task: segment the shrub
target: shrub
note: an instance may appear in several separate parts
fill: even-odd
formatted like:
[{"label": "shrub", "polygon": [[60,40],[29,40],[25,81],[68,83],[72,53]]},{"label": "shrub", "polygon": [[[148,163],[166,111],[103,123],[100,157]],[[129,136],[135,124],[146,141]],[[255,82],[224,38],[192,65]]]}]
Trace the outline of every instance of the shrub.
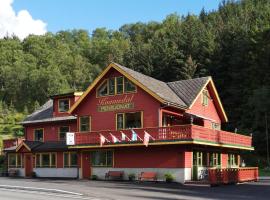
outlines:
[{"label": "shrub", "polygon": [[129,181],[134,181],[135,179],[135,174],[134,173],[130,173],[128,176]]},{"label": "shrub", "polygon": [[169,183],[173,182],[174,178],[172,174],[171,173],[167,173],[165,174],[164,175],[165,179],[167,183]]},{"label": "shrub", "polygon": [[98,180],[98,176],[96,175],[92,175],[91,178],[91,180]]}]

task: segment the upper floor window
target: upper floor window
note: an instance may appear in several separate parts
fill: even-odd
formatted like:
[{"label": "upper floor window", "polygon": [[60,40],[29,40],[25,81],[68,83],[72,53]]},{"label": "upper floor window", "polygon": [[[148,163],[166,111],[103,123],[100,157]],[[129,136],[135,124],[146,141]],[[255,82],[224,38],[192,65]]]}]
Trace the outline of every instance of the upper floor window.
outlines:
[{"label": "upper floor window", "polygon": [[70,106],[69,99],[61,99],[57,102],[59,103],[58,108],[59,112],[67,112],[69,110]]},{"label": "upper floor window", "polygon": [[122,76],[118,77],[115,77],[104,80],[101,84],[97,89],[97,96],[101,97],[104,96],[121,94],[126,93],[134,92],[136,91],[136,87],[131,81],[126,78]]},{"label": "upper floor window", "polygon": [[212,129],[216,130],[220,130],[221,128],[220,124],[218,123],[213,122],[211,123],[212,125]]},{"label": "upper floor window", "polygon": [[43,142],[44,140],[44,129],[42,128],[38,129],[35,129],[34,132],[34,139],[35,141],[39,141]]},{"label": "upper floor window", "polygon": [[81,116],[79,119],[79,123],[81,133],[82,132],[86,132],[90,131],[90,117],[88,116]]},{"label": "upper floor window", "polygon": [[125,129],[138,128],[142,128],[142,112],[135,112],[133,113],[118,113],[116,117],[116,120],[117,130]]},{"label": "upper floor window", "polygon": [[59,128],[59,139],[61,140],[65,140],[66,138],[66,133],[69,132],[69,126],[62,126],[60,127]]},{"label": "upper floor window", "polygon": [[203,90],[202,95],[202,102],[203,106],[207,106],[208,105],[208,101],[209,95],[208,90],[204,89],[206,90]]}]

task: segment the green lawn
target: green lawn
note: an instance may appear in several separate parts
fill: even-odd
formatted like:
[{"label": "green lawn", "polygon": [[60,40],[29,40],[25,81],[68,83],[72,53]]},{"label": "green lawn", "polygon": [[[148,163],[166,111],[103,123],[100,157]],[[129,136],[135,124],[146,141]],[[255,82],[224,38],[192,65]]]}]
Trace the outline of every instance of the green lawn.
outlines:
[{"label": "green lawn", "polygon": [[259,169],[259,176],[270,176],[270,169]]}]

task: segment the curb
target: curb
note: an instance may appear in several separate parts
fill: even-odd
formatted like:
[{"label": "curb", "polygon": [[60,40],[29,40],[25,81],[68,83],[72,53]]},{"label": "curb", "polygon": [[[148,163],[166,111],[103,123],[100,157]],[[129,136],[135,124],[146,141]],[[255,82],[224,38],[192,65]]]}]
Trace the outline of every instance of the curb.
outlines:
[{"label": "curb", "polygon": [[259,177],[259,180],[270,180],[270,177],[268,176],[264,176],[266,177]]},{"label": "curb", "polygon": [[83,194],[67,191],[63,190],[55,189],[42,188],[30,187],[14,186],[8,185],[0,185],[0,188],[7,189],[23,190],[28,191],[44,192],[60,194],[65,194],[77,196],[82,196]]}]

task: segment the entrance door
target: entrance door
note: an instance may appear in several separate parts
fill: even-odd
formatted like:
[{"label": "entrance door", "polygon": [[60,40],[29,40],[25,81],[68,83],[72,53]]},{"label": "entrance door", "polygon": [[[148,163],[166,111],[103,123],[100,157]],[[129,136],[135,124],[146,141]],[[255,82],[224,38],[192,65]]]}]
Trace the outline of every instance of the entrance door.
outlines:
[{"label": "entrance door", "polygon": [[91,168],[90,153],[88,152],[83,152],[82,155],[82,178],[85,179],[89,179],[91,176]]},{"label": "entrance door", "polygon": [[27,177],[31,177],[32,175],[33,169],[33,165],[32,154],[25,154],[25,159],[24,157],[25,163],[25,176]]}]

